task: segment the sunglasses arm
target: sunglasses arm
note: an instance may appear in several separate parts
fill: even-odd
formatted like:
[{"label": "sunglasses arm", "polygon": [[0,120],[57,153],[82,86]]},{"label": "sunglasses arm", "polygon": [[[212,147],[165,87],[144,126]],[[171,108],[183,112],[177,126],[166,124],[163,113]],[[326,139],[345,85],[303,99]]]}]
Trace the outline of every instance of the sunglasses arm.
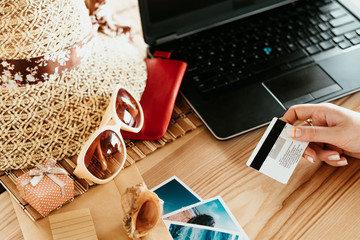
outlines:
[{"label": "sunglasses arm", "polygon": [[109,122],[110,124],[110,120],[114,117],[113,116],[110,105],[110,103],[106,110],[102,118],[100,125],[100,127],[107,125],[110,125]]}]

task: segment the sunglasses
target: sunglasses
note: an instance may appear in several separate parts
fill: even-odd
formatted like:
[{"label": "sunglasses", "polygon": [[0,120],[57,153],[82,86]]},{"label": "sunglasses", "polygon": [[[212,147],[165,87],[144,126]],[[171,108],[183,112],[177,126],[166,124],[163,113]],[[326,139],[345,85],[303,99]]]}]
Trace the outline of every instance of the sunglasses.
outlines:
[{"label": "sunglasses", "polygon": [[77,159],[77,166],[74,171],[74,174],[80,178],[88,179],[97,184],[103,184],[108,182],[114,178],[121,170],[126,160],[126,147],[120,131],[123,130],[136,133],[140,131],[143,125],[144,119],[143,111],[138,101],[126,90],[119,85],[116,85],[110,103],[105,112],[100,125],[99,129],[95,131],[84,145]]}]

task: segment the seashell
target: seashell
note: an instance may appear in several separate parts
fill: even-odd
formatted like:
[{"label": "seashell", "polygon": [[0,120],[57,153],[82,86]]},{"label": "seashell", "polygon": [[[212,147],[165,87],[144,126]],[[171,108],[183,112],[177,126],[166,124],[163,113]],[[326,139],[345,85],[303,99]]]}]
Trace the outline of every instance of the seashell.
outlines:
[{"label": "seashell", "polygon": [[122,207],[125,213],[125,216],[123,220],[123,226],[130,238],[134,239],[138,239],[148,234],[151,230],[155,228],[159,219],[161,218],[163,210],[163,201],[152,191],[148,190],[146,186],[142,184],[137,185],[126,189],[126,190],[122,197],[121,204],[122,202]]}]

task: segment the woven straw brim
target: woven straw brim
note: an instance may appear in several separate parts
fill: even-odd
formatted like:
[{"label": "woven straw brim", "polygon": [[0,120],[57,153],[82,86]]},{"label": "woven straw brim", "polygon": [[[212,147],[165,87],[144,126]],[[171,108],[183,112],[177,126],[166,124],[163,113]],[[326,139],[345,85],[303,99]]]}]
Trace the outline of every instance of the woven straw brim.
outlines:
[{"label": "woven straw brim", "polygon": [[110,100],[112,90],[115,84],[121,84],[139,100],[146,84],[147,75],[145,62],[134,47],[123,37],[111,38],[99,33],[93,41],[94,41],[91,55],[78,66],[60,78],[37,85],[30,85],[22,87],[9,89],[0,89],[0,170],[16,169],[33,166],[46,160],[51,157],[56,160],[60,160],[65,157],[70,157],[78,154],[82,146],[99,125],[102,116]]}]

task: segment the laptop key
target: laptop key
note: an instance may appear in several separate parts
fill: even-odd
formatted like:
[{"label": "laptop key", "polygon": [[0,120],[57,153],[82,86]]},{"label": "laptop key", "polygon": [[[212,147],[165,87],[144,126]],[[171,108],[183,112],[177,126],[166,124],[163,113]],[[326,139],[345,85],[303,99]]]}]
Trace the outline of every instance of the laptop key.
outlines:
[{"label": "laptop key", "polygon": [[310,27],[309,26],[308,31],[311,35],[315,35],[319,33],[318,32],[314,27]]},{"label": "laptop key", "polygon": [[191,80],[196,84],[200,83],[201,81],[200,77],[197,75],[193,76],[191,76]]},{"label": "laptop key", "polygon": [[344,49],[348,48],[352,46],[350,42],[348,41],[344,41],[340,43],[339,42],[338,46],[343,49]]},{"label": "laptop key", "polygon": [[298,48],[297,45],[293,43],[289,43],[287,46],[291,51],[295,51],[299,49]]},{"label": "laptop key", "polygon": [[323,22],[328,22],[331,18],[326,14],[320,14],[319,17]]},{"label": "laptop key", "polygon": [[297,31],[297,33],[296,33],[299,38],[302,39],[303,39],[307,38],[307,34],[306,33],[301,31]]},{"label": "laptop key", "polygon": [[330,12],[330,16],[333,18],[337,18],[341,17],[345,15],[347,15],[347,13],[342,9],[338,9],[340,10],[335,10]]},{"label": "laptop key", "polygon": [[331,35],[326,32],[322,32],[321,34],[320,32],[320,36],[323,40],[327,40],[331,39]]},{"label": "laptop key", "polygon": [[342,25],[344,25],[350,23],[354,21],[354,18],[352,16],[348,15],[346,16],[330,20],[329,22],[332,27],[338,27]]},{"label": "laptop key", "polygon": [[300,46],[304,48],[310,45],[308,41],[306,40],[299,40],[299,44],[302,45]]},{"label": "laptop key", "polygon": [[191,72],[195,72],[199,70],[198,66],[192,66],[190,67],[185,71],[189,73]]},{"label": "laptop key", "polygon": [[310,46],[306,48],[306,51],[311,55],[317,54],[318,53],[322,51],[316,46]]},{"label": "laptop key", "polygon": [[355,30],[359,28],[360,28],[360,23],[358,22],[353,22],[349,24],[348,24],[335,28],[334,28],[330,31],[336,36],[342,35],[348,32],[354,31]]},{"label": "laptop key", "polygon": [[340,9],[340,6],[336,3],[333,2],[333,3],[328,4],[321,7],[319,9],[322,13],[326,13],[336,10]]},{"label": "laptop key", "polygon": [[240,68],[242,69],[237,69],[233,71],[230,72],[236,76],[251,76],[250,72],[244,68]]},{"label": "laptop key", "polygon": [[326,50],[330,49],[336,46],[330,41],[324,41],[319,44],[321,48],[321,49]]},{"label": "laptop key", "polygon": [[346,39],[350,40],[351,39],[356,37],[357,36],[356,32],[350,32],[348,33],[347,33],[344,35]]},{"label": "laptop key", "polygon": [[360,37],[355,37],[357,38],[353,38],[349,41],[354,45],[356,45],[360,43]]},{"label": "laptop key", "polygon": [[312,25],[316,25],[320,23],[320,21],[318,19],[314,18],[309,18],[309,20]]},{"label": "laptop key", "polygon": [[308,39],[314,44],[316,44],[320,42],[320,39],[318,37],[314,36],[313,36]]},{"label": "laptop key", "polygon": [[320,23],[318,26],[320,30],[321,28],[321,31],[326,32],[324,31],[328,31],[330,27],[326,24],[324,23]]},{"label": "laptop key", "polygon": [[335,37],[332,39],[335,43],[339,43],[345,40],[345,37],[343,36],[339,36]]}]

